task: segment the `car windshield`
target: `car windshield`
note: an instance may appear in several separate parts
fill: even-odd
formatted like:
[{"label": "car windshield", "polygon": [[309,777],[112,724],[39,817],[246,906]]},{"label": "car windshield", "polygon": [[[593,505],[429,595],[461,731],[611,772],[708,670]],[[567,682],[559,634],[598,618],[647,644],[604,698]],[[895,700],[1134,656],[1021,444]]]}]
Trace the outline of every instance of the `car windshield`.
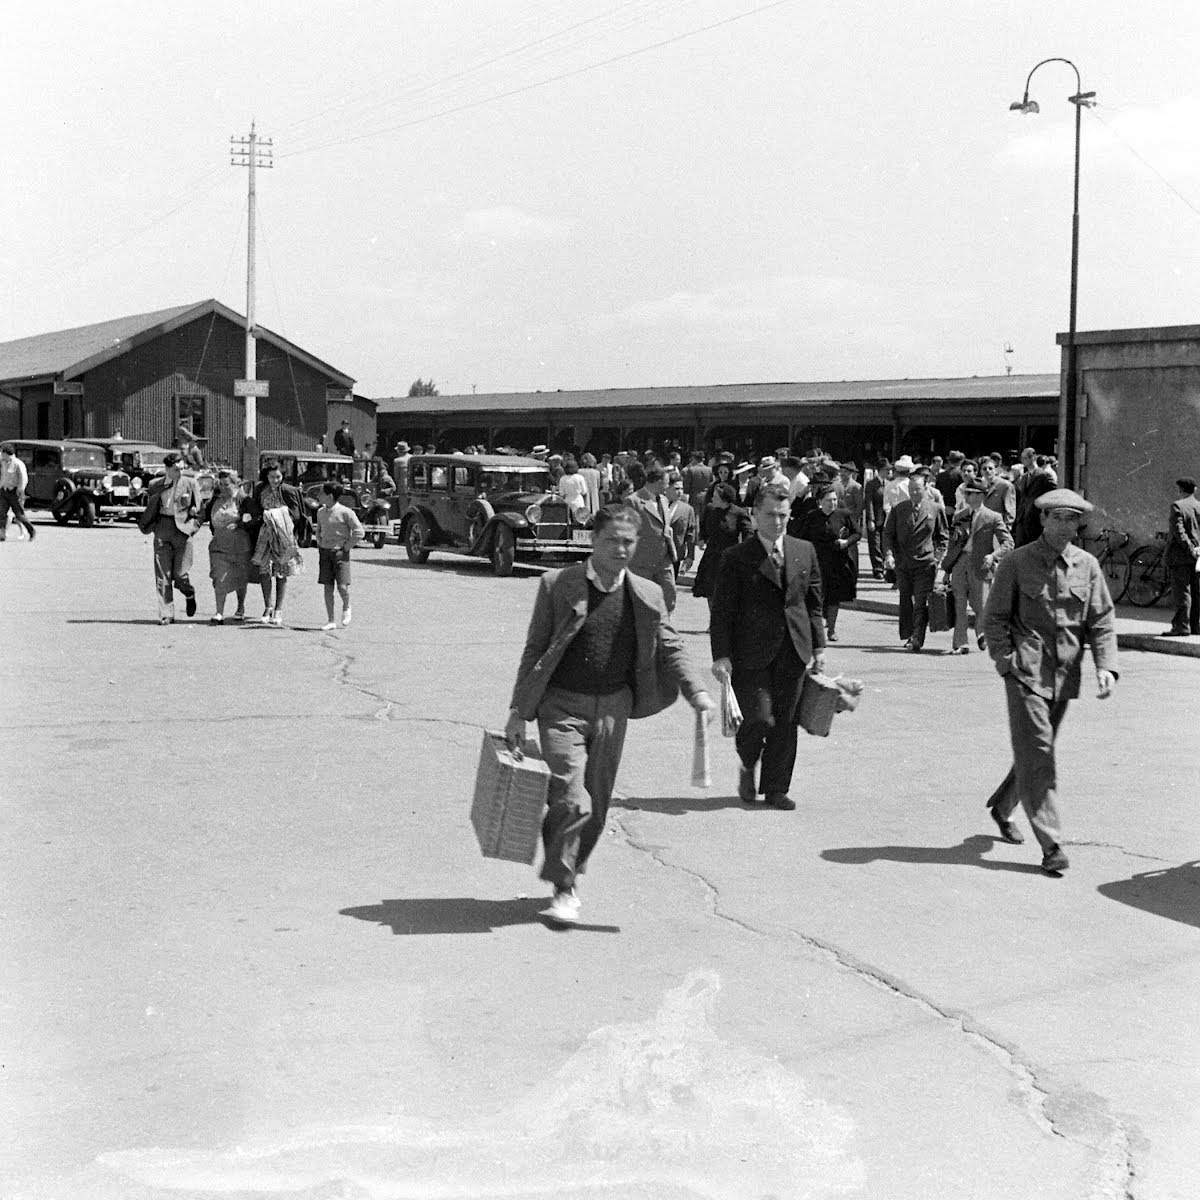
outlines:
[{"label": "car windshield", "polygon": [[500,493],[517,491],[526,492],[548,492],[550,488],[549,472],[538,468],[516,468],[504,470],[485,470],[481,472],[480,481],[481,490],[491,493]]},{"label": "car windshield", "polygon": [[146,469],[164,466],[164,458],[169,451],[162,448],[137,448],[139,449],[122,451],[118,457],[122,465],[128,468]]},{"label": "car windshield", "polygon": [[104,470],[106,466],[104,450],[98,447],[81,447],[63,447],[63,467],[70,469],[79,469],[92,468]]},{"label": "car windshield", "polygon": [[318,483],[338,478],[340,473],[349,473],[352,464],[343,464],[334,462],[299,460],[297,464],[298,481],[302,484]]}]

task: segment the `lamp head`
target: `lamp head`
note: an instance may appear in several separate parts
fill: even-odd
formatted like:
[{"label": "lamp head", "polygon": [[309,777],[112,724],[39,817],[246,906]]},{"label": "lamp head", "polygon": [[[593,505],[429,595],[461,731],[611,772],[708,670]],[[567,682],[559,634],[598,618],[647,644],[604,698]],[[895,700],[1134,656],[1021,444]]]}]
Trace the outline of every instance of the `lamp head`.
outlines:
[{"label": "lamp head", "polygon": [[1034,115],[1040,113],[1040,107],[1036,101],[1029,98],[1027,94],[1022,100],[1014,102],[1010,104],[1010,111],[1020,112],[1027,115]]}]

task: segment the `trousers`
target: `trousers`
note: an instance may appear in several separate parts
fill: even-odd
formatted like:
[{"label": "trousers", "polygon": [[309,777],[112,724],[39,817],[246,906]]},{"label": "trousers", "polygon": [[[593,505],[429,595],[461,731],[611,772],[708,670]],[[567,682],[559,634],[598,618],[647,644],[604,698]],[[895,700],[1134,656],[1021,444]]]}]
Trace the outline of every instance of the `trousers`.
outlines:
[{"label": "trousers", "polygon": [[1014,758],[1012,767],[987,802],[1003,819],[1010,819],[1018,804],[1023,807],[1040,847],[1046,852],[1059,845],[1061,835],[1056,793],[1055,738],[1069,703],[1067,699],[1048,700],[1038,695],[1010,676],[1005,676],[1006,696],[1011,740]]},{"label": "trousers", "polygon": [[1173,610],[1171,629],[1177,632],[1187,632],[1194,635],[1200,633],[1200,574],[1196,571],[1192,562],[1168,564],[1168,570]]},{"label": "trousers", "polygon": [[882,542],[882,527],[872,522],[866,525],[865,536],[870,564],[873,574],[878,575],[882,573],[883,568],[884,554]]},{"label": "trousers", "polygon": [[990,588],[990,581],[978,578],[969,568],[964,555],[956,561],[951,571],[951,586],[955,601],[955,619],[951,646],[956,649],[968,644],[968,601],[976,619],[976,629],[982,635],[982,616]]},{"label": "trousers", "polygon": [[742,765],[750,770],[761,763],[758,789],[760,793],[786,795],[789,790],[797,753],[798,729],[795,720],[806,668],[796,652],[790,638],[786,638],[780,652],[767,667],[752,669],[740,668],[734,660],[732,683],[744,719],[735,736],[735,746]]},{"label": "trousers", "polygon": [[10,510],[15,524],[19,524],[25,529],[28,536],[32,537],[36,534],[34,528],[26,516],[20,491],[15,488],[2,488],[0,492],[0,540],[5,540],[7,533],[8,517]]},{"label": "trousers", "polygon": [[188,576],[190,540],[187,535],[177,528],[172,518],[161,518],[154,531],[154,557],[155,579],[160,615],[169,615],[173,607],[175,586],[186,597],[192,597],[196,594]]},{"label": "trousers", "polygon": [[912,640],[915,646],[923,647],[928,623],[928,601],[934,585],[937,567],[932,563],[902,564],[898,561],[895,568],[899,597],[899,633],[902,640]]},{"label": "trousers", "polygon": [[627,723],[633,703],[632,690],[627,687],[607,695],[593,695],[549,687],[538,706],[537,719],[542,755],[551,773],[547,809],[542,828],[544,863],[539,876],[561,891],[574,887],[576,876],[583,873],[604,828],[621,759]]}]

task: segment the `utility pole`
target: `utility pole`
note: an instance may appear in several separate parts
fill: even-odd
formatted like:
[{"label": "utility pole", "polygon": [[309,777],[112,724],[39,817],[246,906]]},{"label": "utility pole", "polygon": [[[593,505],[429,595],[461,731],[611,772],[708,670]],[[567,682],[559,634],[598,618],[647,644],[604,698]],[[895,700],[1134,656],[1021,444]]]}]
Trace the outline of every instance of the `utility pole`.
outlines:
[{"label": "utility pole", "polygon": [[256,401],[259,396],[267,397],[267,381],[259,383],[256,378],[255,267],[256,169],[273,167],[273,141],[258,137],[253,119],[249,135],[244,138],[230,137],[231,166],[248,167],[247,272],[245,375],[235,392],[245,397],[245,427],[242,470],[244,480],[254,480],[258,474],[256,430]]}]

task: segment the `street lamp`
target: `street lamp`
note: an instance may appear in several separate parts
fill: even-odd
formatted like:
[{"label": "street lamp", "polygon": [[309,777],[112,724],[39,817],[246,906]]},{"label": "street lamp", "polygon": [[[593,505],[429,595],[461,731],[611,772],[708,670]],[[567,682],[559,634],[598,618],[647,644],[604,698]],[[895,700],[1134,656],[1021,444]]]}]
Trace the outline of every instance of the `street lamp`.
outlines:
[{"label": "street lamp", "polygon": [[1059,408],[1059,436],[1063,486],[1078,486],[1075,440],[1077,372],[1076,322],[1079,231],[1079,196],[1081,109],[1095,105],[1095,91],[1083,92],[1078,68],[1068,58],[1047,58],[1036,64],[1027,77],[1023,98],[1010,104],[1010,110],[1033,116],[1040,111],[1039,105],[1029,97],[1029,85],[1035,72],[1046,63],[1059,62],[1069,65],[1076,75],[1077,91],[1067,99],[1075,108],[1074,179],[1070,278],[1070,300],[1066,382]]}]

